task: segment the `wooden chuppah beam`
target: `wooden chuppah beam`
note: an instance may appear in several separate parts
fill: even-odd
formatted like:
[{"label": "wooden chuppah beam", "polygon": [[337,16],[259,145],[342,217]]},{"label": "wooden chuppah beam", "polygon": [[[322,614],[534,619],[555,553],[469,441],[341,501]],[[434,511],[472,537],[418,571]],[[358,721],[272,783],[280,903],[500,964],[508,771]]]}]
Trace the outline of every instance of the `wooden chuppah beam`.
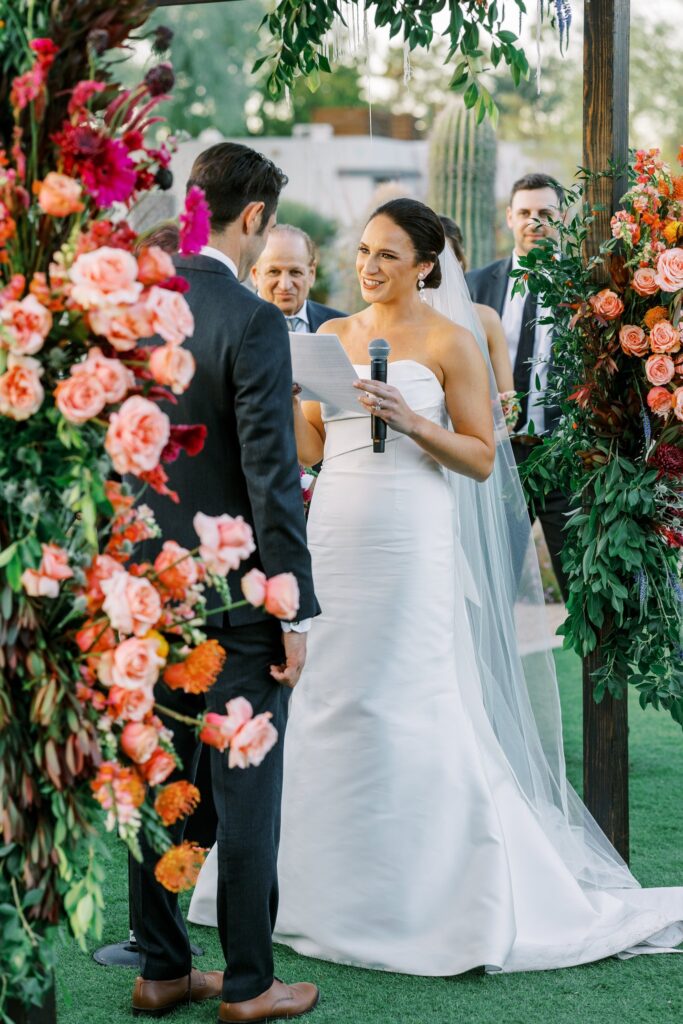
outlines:
[{"label": "wooden chuppah beam", "polygon": [[[602,206],[591,228],[586,248],[590,255],[597,253],[601,241],[611,236],[610,219],[626,189],[626,168],[628,156],[628,112],[630,0],[587,0],[584,10],[583,164],[588,169],[597,173],[614,164],[618,171],[614,176],[600,179],[590,187],[588,198],[591,204]],[[628,754],[627,698],[616,699],[607,692],[599,705],[594,702],[591,675],[601,664],[600,642],[596,650],[583,661],[584,801],[600,826],[625,860],[629,857]]]}]

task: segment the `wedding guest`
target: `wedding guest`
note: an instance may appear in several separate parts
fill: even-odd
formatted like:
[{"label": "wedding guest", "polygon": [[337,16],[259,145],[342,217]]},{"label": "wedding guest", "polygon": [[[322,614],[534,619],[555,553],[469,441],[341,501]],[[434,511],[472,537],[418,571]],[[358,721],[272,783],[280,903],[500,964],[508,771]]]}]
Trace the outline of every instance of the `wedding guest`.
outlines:
[{"label": "wedding guest", "polygon": [[[518,466],[523,464],[542,436],[552,433],[559,420],[560,408],[540,404],[547,386],[549,368],[552,361],[552,325],[539,322],[548,312],[538,307],[536,297],[529,292],[525,295],[511,294],[515,280],[509,274],[519,266],[519,258],[528,254],[541,239],[558,237],[554,222],[562,217],[564,193],[558,182],[547,174],[529,173],[514,183],[505,217],[513,239],[513,250],[510,256],[497,260],[483,268],[470,271],[466,277],[473,301],[493,307],[501,317],[513,369],[514,389],[522,395],[522,409],[512,436],[512,447]],[[544,507],[538,514],[561,592],[565,602],[568,595],[568,584],[560,556],[563,543],[563,529],[569,509],[567,494],[555,489],[546,496]]]},{"label": "wedding guest", "polygon": [[177,254],[179,247],[179,239],[180,237],[179,228],[176,222],[171,220],[161,222],[157,225],[148,233],[142,236],[140,244],[137,248],[142,248],[156,246],[160,248],[171,255]]},{"label": "wedding guest", "polygon": [[292,225],[282,224],[273,228],[265,248],[251,272],[252,280],[260,297],[277,306],[285,316],[289,331],[299,333],[315,333],[326,321],[344,316],[341,312],[310,299],[309,294],[315,282],[319,259],[315,243],[305,231]]}]

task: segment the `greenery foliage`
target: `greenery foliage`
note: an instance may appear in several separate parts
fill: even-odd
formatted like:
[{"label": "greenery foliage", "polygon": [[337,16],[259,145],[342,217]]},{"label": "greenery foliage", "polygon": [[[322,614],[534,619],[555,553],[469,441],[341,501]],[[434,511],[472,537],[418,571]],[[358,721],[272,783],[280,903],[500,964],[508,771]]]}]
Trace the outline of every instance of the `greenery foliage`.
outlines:
[{"label": "greenery foliage", "polygon": [[495,256],[496,203],[495,199],[496,143],[494,130],[488,122],[478,125],[474,114],[466,108],[461,100],[453,98],[438,116],[431,132],[429,159],[429,203],[439,213],[451,217],[461,227],[469,266],[480,267],[490,262]]}]

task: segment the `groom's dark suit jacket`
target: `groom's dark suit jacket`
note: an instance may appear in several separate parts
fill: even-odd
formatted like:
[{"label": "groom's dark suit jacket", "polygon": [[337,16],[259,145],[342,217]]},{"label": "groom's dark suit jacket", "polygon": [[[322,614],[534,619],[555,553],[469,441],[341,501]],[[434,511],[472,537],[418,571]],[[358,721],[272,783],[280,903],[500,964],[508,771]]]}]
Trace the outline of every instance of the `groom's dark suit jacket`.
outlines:
[{"label": "groom's dark suit jacket", "polygon": [[[148,491],[142,499],[152,506],[165,538],[172,539],[191,550],[199,543],[192,524],[194,514],[243,516],[254,530],[257,551],[227,577],[232,597],[241,600],[240,579],[249,568],[258,567],[269,577],[291,571],[297,578],[300,590],[299,620],[317,615],[320,610],[314,594],[294,436],[291,394],[292,376],[288,332],[281,312],[243,287],[228,267],[211,257],[173,257],[178,272],[191,284],[187,297],[195,322],[194,335],[184,343],[196,360],[196,371],[191,386],[174,407],[165,406],[173,424],[204,423],[209,431],[203,451],[193,458],[183,454],[167,467],[169,486],[181,496],[179,505]],[[226,613],[226,625],[236,626],[257,622],[267,617],[261,610],[248,606]],[[217,607],[217,594],[210,595],[209,606]],[[210,625],[221,628],[214,615]]]}]

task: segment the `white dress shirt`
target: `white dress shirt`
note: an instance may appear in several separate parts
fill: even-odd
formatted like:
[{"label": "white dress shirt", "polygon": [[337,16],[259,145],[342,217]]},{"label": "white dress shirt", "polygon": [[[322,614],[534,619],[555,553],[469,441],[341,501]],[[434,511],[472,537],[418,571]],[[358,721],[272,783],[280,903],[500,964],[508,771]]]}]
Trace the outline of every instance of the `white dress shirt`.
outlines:
[{"label": "white dress shirt", "polygon": [[285,314],[287,320],[298,319],[303,322],[298,324],[295,333],[310,333],[310,324],[307,305],[307,300],[305,300],[299,311],[293,314]]},{"label": "white dress shirt", "polygon": [[[536,323],[528,403],[529,419],[522,429],[522,433],[528,433],[528,422],[533,421],[536,434],[541,433],[545,430],[545,408],[538,403],[547,387],[548,367],[551,352],[552,336],[552,325]],[[526,294],[511,295],[516,279],[509,276],[505,303],[501,317],[507,341],[511,363],[514,368],[521,333],[523,312]],[[538,306],[537,315],[540,320],[548,314],[547,309]],[[512,269],[519,269],[518,255],[513,252],[512,259]],[[540,387],[536,387],[537,376]]]}]

